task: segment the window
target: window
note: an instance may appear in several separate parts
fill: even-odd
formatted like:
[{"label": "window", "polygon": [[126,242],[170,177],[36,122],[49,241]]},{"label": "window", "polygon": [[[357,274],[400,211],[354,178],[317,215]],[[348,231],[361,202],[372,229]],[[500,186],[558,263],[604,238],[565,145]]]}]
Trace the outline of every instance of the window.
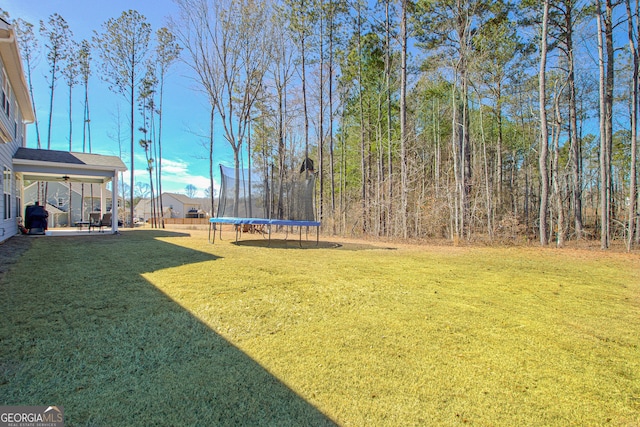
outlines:
[{"label": "window", "polygon": [[18,140],[19,134],[19,111],[17,100],[14,103],[14,139]]},{"label": "window", "polygon": [[12,179],[11,170],[5,166],[3,168],[3,192],[4,204],[3,219],[6,220],[12,218],[11,211]]},{"label": "window", "polygon": [[10,118],[10,101],[11,89],[8,77],[4,69],[2,75],[3,76],[2,93],[1,102],[2,100],[2,108],[6,115]]},{"label": "window", "polygon": [[21,199],[20,195],[21,193],[22,183],[21,179],[16,176],[15,183],[15,193],[16,195],[15,199],[16,201],[15,206],[16,204],[15,215],[17,217],[21,217],[22,209]]}]

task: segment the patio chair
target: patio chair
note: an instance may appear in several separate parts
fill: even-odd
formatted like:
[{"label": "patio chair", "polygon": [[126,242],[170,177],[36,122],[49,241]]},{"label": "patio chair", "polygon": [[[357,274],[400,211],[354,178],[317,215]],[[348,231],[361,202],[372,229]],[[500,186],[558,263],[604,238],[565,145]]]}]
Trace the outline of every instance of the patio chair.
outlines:
[{"label": "patio chair", "polygon": [[100,213],[96,212],[94,212],[89,214],[89,224],[88,229],[90,233],[92,228],[100,228],[101,226]]},{"label": "patio chair", "polygon": [[112,213],[105,213],[102,218],[101,221],[102,228],[103,227],[112,227]]},{"label": "patio chair", "polygon": [[91,230],[91,228],[98,228],[101,233],[102,231],[102,227],[112,227],[112,213],[105,213],[100,219],[100,213],[89,213],[89,233]]}]

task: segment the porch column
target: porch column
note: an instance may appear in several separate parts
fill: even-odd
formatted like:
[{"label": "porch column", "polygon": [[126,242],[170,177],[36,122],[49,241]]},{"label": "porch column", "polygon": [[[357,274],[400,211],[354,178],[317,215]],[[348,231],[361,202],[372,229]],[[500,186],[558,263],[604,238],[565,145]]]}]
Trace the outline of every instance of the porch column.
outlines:
[{"label": "porch column", "polygon": [[118,232],[119,211],[118,204],[118,199],[119,201],[118,192],[118,173],[116,169],[114,172],[112,182],[112,192],[111,190],[112,198],[112,230],[113,234],[119,233]]},{"label": "porch column", "polygon": [[106,183],[101,183],[100,186],[100,212],[101,218],[106,212]]}]

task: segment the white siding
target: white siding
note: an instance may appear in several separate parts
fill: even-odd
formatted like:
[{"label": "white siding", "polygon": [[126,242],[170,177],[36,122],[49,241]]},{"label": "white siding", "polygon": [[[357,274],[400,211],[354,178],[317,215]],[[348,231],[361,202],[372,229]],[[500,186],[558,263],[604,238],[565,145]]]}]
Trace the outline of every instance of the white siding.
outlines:
[{"label": "white siding", "polygon": [[[2,197],[0,197],[0,242],[1,242],[18,233],[17,222],[17,213],[24,209],[20,201],[19,205],[20,189],[15,187],[18,181],[13,170],[12,158],[16,151],[23,145],[25,130],[25,126],[22,122],[22,116],[16,106],[15,97],[12,91],[6,95],[9,99],[9,116],[6,115],[4,108],[0,108],[0,120],[2,124],[12,138],[10,142],[6,143],[0,140],[0,189],[4,189],[4,173],[5,168],[11,170],[11,205],[10,218],[4,219],[5,205],[4,190],[2,190]],[[2,85],[6,76],[4,72],[4,65],[0,58],[0,80]]]}]

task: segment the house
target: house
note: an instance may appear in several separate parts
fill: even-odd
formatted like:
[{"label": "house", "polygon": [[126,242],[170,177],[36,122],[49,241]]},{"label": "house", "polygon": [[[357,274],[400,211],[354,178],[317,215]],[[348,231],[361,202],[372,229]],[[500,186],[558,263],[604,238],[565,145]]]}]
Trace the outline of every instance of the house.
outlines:
[{"label": "house", "polygon": [[[47,187],[47,201],[43,204],[49,213],[49,227],[63,227],[87,220],[91,212],[100,212],[102,199],[104,196],[106,213],[112,211],[112,192],[98,184],[61,182],[48,182]],[[37,182],[33,182],[24,188],[23,202],[25,206],[32,204],[41,199],[41,185]],[[124,206],[121,196],[118,200],[118,207]]]},{"label": "house", "polygon": [[[0,186],[2,190],[0,201],[0,243],[18,233],[18,224],[25,209],[24,196],[24,184],[29,182],[70,183],[82,183],[95,184],[106,190],[106,185],[111,182],[113,188],[117,188],[118,174],[126,170],[124,163],[117,156],[106,156],[95,154],[26,148],[26,124],[34,122],[35,117],[24,73],[15,31],[11,24],[0,16]],[[100,206],[102,211],[107,212],[106,191],[101,192]],[[112,233],[117,233],[118,222],[113,221]],[[54,216],[62,216],[61,212],[52,209]]]},{"label": "house", "polygon": [[8,22],[0,17],[0,134],[0,186],[2,190],[2,197],[0,201],[0,243],[18,232],[18,219],[23,209],[21,195],[22,177],[15,173],[13,165],[13,156],[19,148],[24,146],[26,139],[26,123],[32,123],[35,119],[34,113],[30,98],[14,29]]},{"label": "house", "polygon": [[[204,218],[210,216],[207,203],[201,199],[194,199],[182,194],[164,192],[162,195],[162,201],[164,218]],[[152,216],[151,199],[141,199],[135,207],[134,214],[136,218],[140,218],[147,222]]]}]

